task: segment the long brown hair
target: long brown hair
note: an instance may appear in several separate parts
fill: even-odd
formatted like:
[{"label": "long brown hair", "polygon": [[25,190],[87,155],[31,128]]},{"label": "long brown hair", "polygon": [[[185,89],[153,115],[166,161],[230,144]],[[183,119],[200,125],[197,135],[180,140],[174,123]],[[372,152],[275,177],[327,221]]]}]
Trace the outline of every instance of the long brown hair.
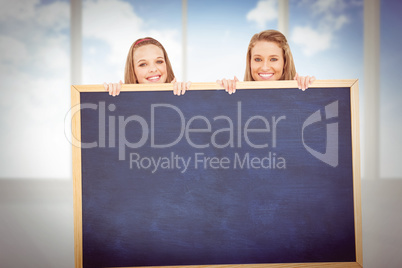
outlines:
[{"label": "long brown hair", "polygon": [[167,76],[166,83],[170,83],[174,78],[174,73],[169,59],[166,51],[160,42],[153,38],[149,37],[144,37],[146,38],[141,38],[136,40],[131,46],[128,53],[125,68],[125,74],[124,76],[125,84],[136,84],[138,83],[134,67],[134,53],[136,49],[143,46],[153,44],[151,45],[155,45],[160,48],[163,52],[165,60],[167,71]]},{"label": "long brown hair", "polygon": [[244,79],[244,81],[254,81],[254,80],[251,74],[251,68],[250,64],[251,58],[251,51],[252,49],[258,41],[264,41],[273,42],[277,43],[279,47],[283,50],[284,60],[284,66],[282,75],[279,80],[293,80],[294,76],[295,76],[296,72],[295,66],[293,58],[289,45],[285,36],[281,32],[274,30],[266,30],[261,32],[254,35],[251,39],[248,48],[247,52],[246,69]]}]

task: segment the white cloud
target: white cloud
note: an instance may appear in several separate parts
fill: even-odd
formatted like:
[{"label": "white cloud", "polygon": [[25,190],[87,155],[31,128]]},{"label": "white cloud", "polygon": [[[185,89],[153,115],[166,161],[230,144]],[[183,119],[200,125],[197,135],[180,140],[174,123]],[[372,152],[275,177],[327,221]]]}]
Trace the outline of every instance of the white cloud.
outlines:
[{"label": "white cloud", "polygon": [[341,29],[342,27],[350,21],[348,17],[343,13],[348,7],[348,3],[343,0],[328,0],[326,1],[313,1],[310,8],[315,16],[320,17],[320,21],[319,24],[321,28],[326,28],[327,30],[334,31]]},{"label": "white cloud", "polygon": [[20,63],[18,62],[24,61],[28,54],[26,47],[26,45],[22,42],[12,37],[4,35],[0,35],[0,64],[10,64],[14,65]]},{"label": "white cloud", "polygon": [[[233,29],[211,32],[205,31],[205,33],[198,34],[192,41],[188,49],[188,75],[190,80],[194,82],[214,82],[219,79],[232,79],[236,75],[239,80],[243,80],[245,64],[245,57],[247,48],[249,41],[249,37],[245,34],[240,35]],[[208,34],[209,38],[207,39],[204,38],[205,34]],[[214,39],[214,42],[209,41]],[[233,44],[229,46],[226,44]]]},{"label": "white cloud", "polygon": [[68,2],[55,1],[46,5],[41,5],[39,0],[30,0],[14,1],[0,0],[0,23],[13,23],[24,27],[27,33],[38,30],[38,27],[53,31],[65,30],[68,29],[69,25],[70,7]]},{"label": "white cloud", "polygon": [[70,64],[69,50],[67,50],[68,46],[65,45],[68,44],[69,40],[66,36],[60,36],[56,37],[49,37],[46,43],[46,47],[41,47],[36,50],[37,54],[35,57],[35,64],[44,66],[45,68],[54,72],[65,72],[68,68]]},{"label": "white cloud", "polygon": [[108,56],[109,60],[113,63],[121,61],[122,57],[124,59],[132,42],[138,38],[144,35],[144,33],[141,29],[143,25],[142,19],[137,16],[129,3],[118,0],[88,0],[83,3],[83,37],[95,38],[106,42],[110,45],[111,51]]},{"label": "white cloud", "polygon": [[[68,2],[56,2],[46,5],[39,5],[39,1],[31,0],[25,0],[22,5],[20,1],[10,1],[3,5],[7,6],[6,12],[0,21],[2,26],[0,32],[1,44],[0,61],[2,64],[6,63],[8,68],[25,69],[25,73],[31,71],[36,73],[35,78],[39,71],[43,71],[50,70],[55,71],[54,67],[58,65],[59,71],[64,71],[67,63],[65,60],[69,55],[69,38],[68,34],[69,20],[69,12],[70,8]],[[18,11],[22,12],[18,14],[12,14]]]},{"label": "white cloud", "polygon": [[278,15],[276,4],[276,1],[272,0],[260,0],[257,4],[257,6],[253,9],[247,13],[247,20],[250,21],[254,21],[260,29],[265,29],[267,25],[267,22],[272,21],[277,19]]},{"label": "white cloud", "polygon": [[363,7],[363,1],[365,0],[324,0],[326,1],[318,0],[302,0],[304,1],[299,1],[299,6],[309,6],[311,10],[311,12],[315,15],[326,14],[335,12],[336,13],[341,13],[350,7]]},{"label": "white cloud", "polygon": [[344,28],[351,21],[346,12],[348,8],[362,5],[362,0],[349,1],[343,0],[329,0],[325,1],[315,0],[305,0],[300,2],[299,1],[299,6],[307,6],[310,10],[315,22],[314,26],[298,26],[294,28],[290,38],[295,44],[299,45],[306,56],[311,56],[317,53],[330,49],[336,41],[336,33]]},{"label": "white cloud", "polygon": [[54,2],[50,4],[37,9],[36,11],[35,17],[39,25],[49,29],[50,25],[52,31],[59,31],[65,29],[69,29],[70,23],[70,11],[68,3],[64,2]]},{"label": "white cloud", "polygon": [[0,21],[16,20],[18,21],[22,20],[23,21],[30,21],[35,17],[36,11],[36,7],[40,2],[40,0],[26,0],[18,1],[0,0]]},{"label": "white cloud", "polygon": [[316,0],[312,1],[310,0],[311,6],[312,11],[316,14],[320,14],[325,13],[323,14],[330,12],[334,10],[342,10],[346,7],[345,6],[344,0],[330,0],[322,1]]},{"label": "white cloud", "polygon": [[349,18],[345,15],[340,15],[336,17],[332,16],[329,16],[326,18],[327,22],[329,25],[333,25],[333,29],[336,30],[340,30],[345,25],[350,22]]},{"label": "white cloud", "polygon": [[308,56],[314,55],[314,54],[319,52],[324,51],[330,48],[332,39],[333,37],[331,33],[327,32],[319,32],[309,27],[302,27],[298,26],[293,29],[293,31],[291,36],[291,40],[296,44],[300,46],[304,54]]}]

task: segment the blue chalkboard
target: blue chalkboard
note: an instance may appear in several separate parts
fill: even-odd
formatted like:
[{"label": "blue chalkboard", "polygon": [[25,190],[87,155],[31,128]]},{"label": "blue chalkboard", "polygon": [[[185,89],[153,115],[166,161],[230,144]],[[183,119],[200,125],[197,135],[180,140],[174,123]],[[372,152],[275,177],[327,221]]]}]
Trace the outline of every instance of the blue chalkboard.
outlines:
[{"label": "blue chalkboard", "polygon": [[231,96],[222,90],[193,90],[180,97],[175,96],[169,91],[145,91],[123,92],[116,99],[103,92],[80,92],[81,111],[82,225],[82,243],[83,267],[117,267],[230,264],[342,262],[356,262],[356,247],[351,118],[351,93],[349,87],[309,88],[306,92],[291,88],[275,88],[239,90]]}]

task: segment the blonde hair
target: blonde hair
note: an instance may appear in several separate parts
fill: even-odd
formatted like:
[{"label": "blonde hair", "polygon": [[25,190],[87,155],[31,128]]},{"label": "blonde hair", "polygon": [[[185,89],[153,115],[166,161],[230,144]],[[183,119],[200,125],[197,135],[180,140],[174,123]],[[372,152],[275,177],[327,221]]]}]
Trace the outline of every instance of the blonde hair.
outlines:
[{"label": "blonde hair", "polygon": [[134,53],[136,49],[143,46],[152,44],[160,48],[163,52],[163,53],[165,60],[167,71],[167,76],[166,83],[170,83],[174,78],[174,73],[169,59],[166,51],[160,42],[153,38],[149,37],[144,37],[146,38],[141,38],[136,40],[131,46],[128,53],[125,68],[125,74],[124,76],[125,84],[136,84],[138,83],[134,67],[135,66],[134,61]]},{"label": "blonde hair", "polygon": [[293,80],[294,76],[295,76],[296,72],[295,66],[293,58],[289,45],[285,36],[281,32],[274,30],[266,30],[261,32],[254,35],[251,39],[248,47],[247,54],[246,69],[244,79],[244,81],[255,81],[251,74],[251,68],[250,64],[251,58],[251,51],[255,44],[259,41],[275,42],[283,50],[284,60],[284,66],[282,75],[279,80]]}]

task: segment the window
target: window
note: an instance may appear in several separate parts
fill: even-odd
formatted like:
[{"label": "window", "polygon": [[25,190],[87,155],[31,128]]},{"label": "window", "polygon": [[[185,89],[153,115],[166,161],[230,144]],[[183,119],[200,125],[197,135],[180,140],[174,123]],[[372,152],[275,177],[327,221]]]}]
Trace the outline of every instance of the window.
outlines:
[{"label": "window", "polygon": [[[169,1],[159,0],[146,1],[138,0],[82,0],[82,84],[99,84],[124,80],[124,67],[129,48],[134,41],[141,37],[151,36],[159,40],[167,50],[176,76],[180,80],[199,82],[212,82],[222,78],[232,78],[235,74],[242,82],[244,74],[247,46],[252,35],[266,29],[278,29],[278,0],[253,0],[249,1],[233,0],[214,1],[180,0]],[[0,11],[0,63],[3,95],[0,99],[1,148],[0,161],[0,178],[71,178],[71,146],[64,134],[64,120],[70,107],[70,0],[6,1],[6,7]],[[364,145],[365,133],[365,120],[364,93],[364,35],[364,0],[345,1],[289,0],[289,31],[287,35],[299,75],[314,75],[319,79],[359,79],[360,96],[361,156],[363,168],[367,149]],[[398,1],[383,1],[381,3],[380,121],[380,178],[402,178],[402,166],[398,161],[402,146],[400,139],[402,135],[401,108],[402,95],[397,82],[399,63],[402,59],[399,49],[402,39],[402,33],[393,29],[402,23],[398,12],[402,6]],[[187,24],[183,33],[182,2],[187,3]],[[185,78],[183,62],[187,63]]]},{"label": "window", "polygon": [[70,105],[69,48],[70,41],[69,36],[70,14],[69,1],[5,1],[6,8],[1,8],[0,25],[0,62],[2,86],[2,96],[0,100],[1,111],[0,116],[1,133],[0,146],[1,150],[0,159],[0,178],[71,178],[71,146],[66,140],[64,133],[64,119]]},{"label": "window", "polygon": [[214,82],[218,79],[226,78],[231,80],[235,74],[239,80],[243,81],[246,63],[246,58],[247,48],[250,40],[253,35],[263,30],[277,28],[277,18],[278,16],[276,0],[258,0],[246,1],[236,0],[216,1],[210,0],[204,1],[188,0],[188,77],[190,81],[199,82]]}]

